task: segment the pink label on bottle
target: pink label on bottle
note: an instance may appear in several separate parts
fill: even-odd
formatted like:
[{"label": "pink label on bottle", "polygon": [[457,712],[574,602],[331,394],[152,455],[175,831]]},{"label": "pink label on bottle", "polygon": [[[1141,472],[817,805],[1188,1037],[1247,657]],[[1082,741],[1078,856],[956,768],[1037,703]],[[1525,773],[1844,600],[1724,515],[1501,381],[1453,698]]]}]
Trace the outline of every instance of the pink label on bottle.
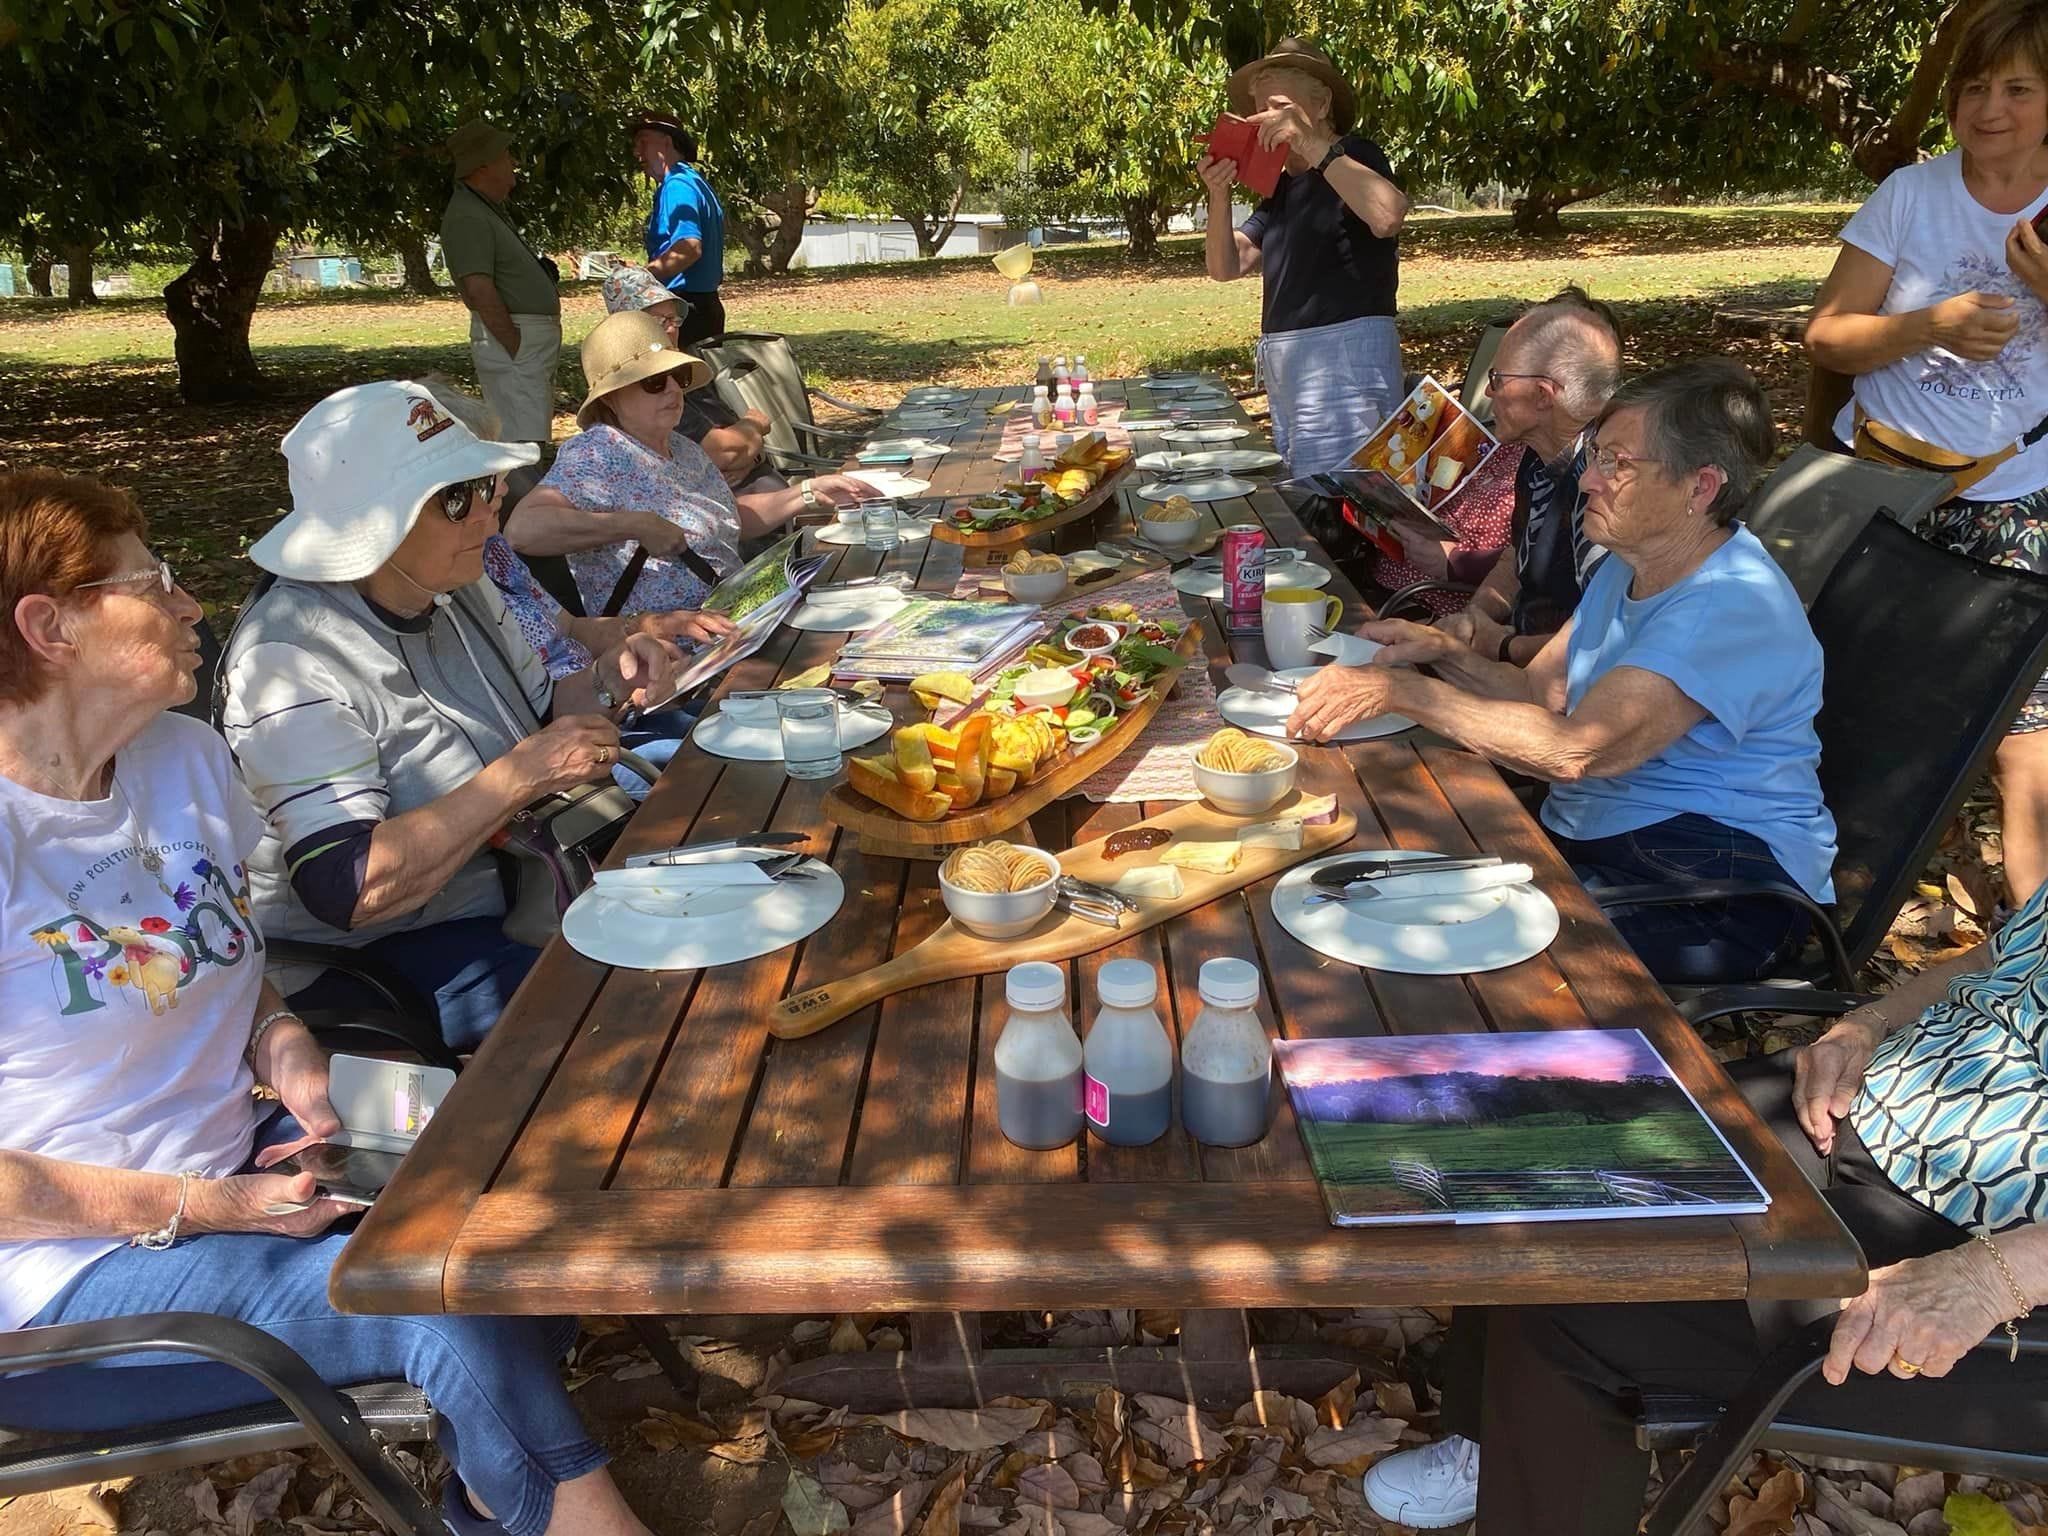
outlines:
[{"label": "pink label on bottle", "polygon": [[1084,1100],[1084,1111],[1088,1120],[1097,1127],[1107,1127],[1109,1120],[1109,1090],[1105,1083],[1089,1075],[1084,1074],[1083,1082]]}]

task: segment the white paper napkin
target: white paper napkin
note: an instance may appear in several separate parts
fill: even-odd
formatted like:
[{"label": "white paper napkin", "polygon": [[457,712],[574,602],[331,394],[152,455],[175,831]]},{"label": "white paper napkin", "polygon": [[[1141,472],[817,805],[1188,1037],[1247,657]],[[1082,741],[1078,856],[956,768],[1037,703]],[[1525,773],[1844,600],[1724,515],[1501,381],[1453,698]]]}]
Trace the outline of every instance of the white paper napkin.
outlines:
[{"label": "white paper napkin", "polygon": [[1419,871],[1414,874],[1389,873],[1370,882],[1373,889],[1384,897],[1406,899],[1460,895],[1499,887],[1526,884],[1532,879],[1533,871],[1527,864],[1508,864],[1442,872]]},{"label": "white paper napkin", "polygon": [[1331,634],[1309,646],[1310,651],[1331,656],[1338,665],[1353,666],[1367,664],[1383,648],[1381,643],[1360,636],[1339,631]]}]

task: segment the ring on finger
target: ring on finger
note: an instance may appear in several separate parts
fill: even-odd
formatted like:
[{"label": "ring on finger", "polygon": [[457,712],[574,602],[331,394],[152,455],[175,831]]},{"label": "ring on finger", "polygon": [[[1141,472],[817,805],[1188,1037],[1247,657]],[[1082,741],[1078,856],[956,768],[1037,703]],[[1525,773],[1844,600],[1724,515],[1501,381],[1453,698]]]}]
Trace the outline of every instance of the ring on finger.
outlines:
[{"label": "ring on finger", "polygon": [[611,752],[609,747],[599,747],[596,754],[596,761],[599,766],[607,766],[611,759]]},{"label": "ring on finger", "polygon": [[1919,1364],[1905,1360],[1902,1355],[1895,1351],[1890,1362],[1892,1368],[1895,1373],[1901,1376],[1910,1378],[1921,1374],[1923,1367]]}]

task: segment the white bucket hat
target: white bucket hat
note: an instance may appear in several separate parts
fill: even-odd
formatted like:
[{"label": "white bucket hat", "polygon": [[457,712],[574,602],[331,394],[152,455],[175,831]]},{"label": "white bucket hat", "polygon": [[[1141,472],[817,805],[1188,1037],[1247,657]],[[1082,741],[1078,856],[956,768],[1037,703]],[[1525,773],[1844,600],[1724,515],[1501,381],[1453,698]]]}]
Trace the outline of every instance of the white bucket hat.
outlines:
[{"label": "white bucket hat", "polygon": [[339,391],[310,409],[284,437],[280,447],[288,462],[292,509],[249,549],[256,565],[281,576],[310,581],[354,581],[368,576],[383,565],[406,537],[427,497],[440,488],[536,462],[537,445],[482,441],[438,403],[426,387],[408,380],[376,382]]}]

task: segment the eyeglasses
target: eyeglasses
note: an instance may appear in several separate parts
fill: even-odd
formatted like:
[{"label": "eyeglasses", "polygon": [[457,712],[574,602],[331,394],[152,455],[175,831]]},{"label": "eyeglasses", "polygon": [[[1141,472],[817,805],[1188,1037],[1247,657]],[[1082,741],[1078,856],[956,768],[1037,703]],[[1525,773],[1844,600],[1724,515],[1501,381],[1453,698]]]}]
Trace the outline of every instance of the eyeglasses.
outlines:
[{"label": "eyeglasses", "polygon": [[1591,448],[1589,455],[1589,464],[1598,469],[1603,478],[1613,480],[1625,469],[1633,470],[1635,465],[1643,463],[1661,463],[1661,461],[1644,456],[1633,455],[1613,448],[1596,445]]},{"label": "eyeglasses", "polygon": [[670,386],[678,381],[673,371],[664,371],[663,373],[638,381],[638,386],[645,394],[658,396],[665,393]]},{"label": "eyeglasses", "polygon": [[495,494],[498,478],[495,474],[474,480],[459,482],[443,487],[438,493],[443,514],[452,523],[461,524],[477,505],[489,502]]},{"label": "eyeglasses", "polygon": [[120,573],[80,584],[76,590],[116,585],[131,584],[146,581],[155,582],[166,596],[176,590],[177,582],[171,566],[167,561],[159,561],[155,567]]},{"label": "eyeglasses", "polygon": [[1550,375],[1538,373],[1503,373],[1490,368],[1487,373],[1488,391],[1490,396],[1498,393],[1503,383],[1512,380],[1531,379],[1550,380]]}]

